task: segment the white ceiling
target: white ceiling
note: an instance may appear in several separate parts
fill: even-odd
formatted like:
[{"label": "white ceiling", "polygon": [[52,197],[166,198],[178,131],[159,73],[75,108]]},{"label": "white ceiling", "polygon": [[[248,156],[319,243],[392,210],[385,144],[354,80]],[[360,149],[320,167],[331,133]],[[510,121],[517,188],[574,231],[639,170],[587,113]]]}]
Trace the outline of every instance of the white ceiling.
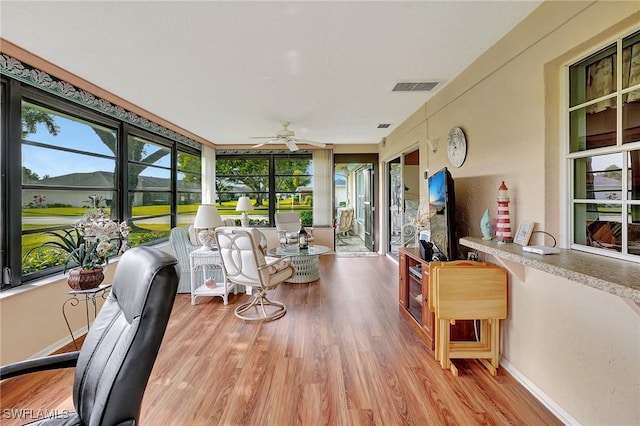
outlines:
[{"label": "white ceiling", "polygon": [[[216,144],[256,144],[252,136],[270,136],[279,129],[281,121],[288,120],[297,136],[328,143],[377,143],[538,6],[541,1],[297,2],[147,1],[130,2],[112,1],[10,1],[0,0],[0,36],[37,55],[155,114]],[[431,92],[395,93],[390,92],[397,81],[434,80],[445,82]],[[376,129],[378,123],[391,123],[390,129]]]}]

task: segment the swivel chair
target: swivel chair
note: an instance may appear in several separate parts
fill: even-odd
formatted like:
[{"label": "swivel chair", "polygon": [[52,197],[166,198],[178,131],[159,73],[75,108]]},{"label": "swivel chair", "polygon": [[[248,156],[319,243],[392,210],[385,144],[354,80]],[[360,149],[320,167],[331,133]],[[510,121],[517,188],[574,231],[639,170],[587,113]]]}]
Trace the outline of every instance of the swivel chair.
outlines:
[{"label": "swivel chair", "polygon": [[270,300],[267,296],[267,291],[275,289],[279,284],[292,277],[296,271],[286,258],[273,258],[265,255],[259,246],[259,235],[256,229],[243,229],[220,227],[215,229],[215,236],[221,259],[225,280],[230,284],[252,287],[254,296],[252,300],[238,306],[235,310],[235,316],[246,321],[265,321],[278,319],[286,314],[286,304]]},{"label": "swivel chair", "polygon": [[143,395],[160,347],[172,309],[179,279],[176,267],[177,261],[173,256],[151,247],[136,247],[125,252],[119,261],[110,293],[88,333],[80,351],[72,352],[19,362],[0,368],[0,380],[33,372],[76,366],[73,393],[75,412],[39,420],[29,425],[64,426],[98,425],[103,426],[134,426],[138,424]]}]

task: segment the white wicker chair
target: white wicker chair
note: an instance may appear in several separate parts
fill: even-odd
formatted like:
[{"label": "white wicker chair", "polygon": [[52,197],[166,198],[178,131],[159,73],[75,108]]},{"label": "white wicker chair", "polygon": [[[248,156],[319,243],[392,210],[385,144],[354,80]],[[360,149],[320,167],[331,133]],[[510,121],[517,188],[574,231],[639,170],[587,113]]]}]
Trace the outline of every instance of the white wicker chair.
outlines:
[{"label": "white wicker chair", "polygon": [[256,229],[240,229],[232,227],[220,227],[215,230],[216,241],[220,254],[225,280],[230,284],[252,287],[254,296],[251,301],[239,305],[235,310],[236,317],[248,321],[266,321],[278,319],[286,314],[286,306],[282,303],[270,300],[267,296],[267,291],[274,289],[281,283],[295,275],[295,270],[286,258],[273,258],[265,256],[259,245],[259,234]]},{"label": "white wicker chair", "polygon": [[337,240],[343,243],[343,244],[347,242],[347,239],[350,239],[350,234],[353,222],[354,214],[354,208],[338,208],[338,214],[336,230],[336,236]]},{"label": "white wicker chair", "polygon": [[[189,255],[192,251],[201,247],[201,244],[193,244],[189,236],[189,226],[183,227],[176,227],[171,230],[169,238],[174,255],[178,260],[181,273],[178,288],[178,293],[191,293],[190,267]],[[227,218],[222,220],[225,226],[235,226],[235,219]],[[199,282],[204,280],[204,274],[201,268],[196,271],[196,278]],[[213,274],[213,278],[217,281],[223,281],[222,271]],[[261,232],[261,244],[266,252],[267,242],[266,237]]]},{"label": "white wicker chair", "polygon": [[[194,250],[199,248],[201,246],[192,244],[189,238],[189,231],[188,227],[176,227],[171,230],[169,238],[171,247],[173,251],[173,255],[177,258],[179,266],[181,271],[180,276],[177,293],[191,293],[191,288],[189,254]],[[204,280],[203,270],[198,270],[197,273],[196,278],[200,280]]]},{"label": "white wicker chair", "polygon": [[[297,244],[298,240],[298,233],[301,227],[301,217],[300,212],[279,212],[275,214],[275,219],[276,231],[278,235],[278,239],[281,246],[285,246],[289,244]],[[308,234],[307,240],[310,244],[314,242],[313,228],[304,227]]]}]

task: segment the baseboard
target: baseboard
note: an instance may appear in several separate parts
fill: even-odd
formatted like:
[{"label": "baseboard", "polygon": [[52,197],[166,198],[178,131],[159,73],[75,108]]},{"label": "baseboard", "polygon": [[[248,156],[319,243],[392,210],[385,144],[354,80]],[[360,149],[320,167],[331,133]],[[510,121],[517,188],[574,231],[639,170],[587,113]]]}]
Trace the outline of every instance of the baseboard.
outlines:
[{"label": "baseboard", "polygon": [[579,425],[581,424],[561,407],[548,395],[532,382],[518,370],[508,361],[501,357],[500,366],[502,367],[508,372],[539,401],[553,414],[566,425]]},{"label": "baseboard", "polygon": [[[59,350],[65,346],[73,342],[73,338],[69,335],[55,342],[38,352],[32,355],[29,359],[44,357],[50,355]],[[87,333],[88,327],[84,326],[74,332],[74,336],[82,336]]]}]

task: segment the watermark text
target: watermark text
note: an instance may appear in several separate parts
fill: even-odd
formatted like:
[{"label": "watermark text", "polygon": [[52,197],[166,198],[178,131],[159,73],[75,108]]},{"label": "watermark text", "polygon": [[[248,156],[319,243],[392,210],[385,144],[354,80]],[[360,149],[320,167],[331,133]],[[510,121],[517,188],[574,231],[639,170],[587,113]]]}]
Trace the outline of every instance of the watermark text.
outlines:
[{"label": "watermark text", "polygon": [[41,409],[2,409],[2,418],[7,419],[32,420],[37,420],[49,417],[68,418],[70,414],[69,410]]}]

